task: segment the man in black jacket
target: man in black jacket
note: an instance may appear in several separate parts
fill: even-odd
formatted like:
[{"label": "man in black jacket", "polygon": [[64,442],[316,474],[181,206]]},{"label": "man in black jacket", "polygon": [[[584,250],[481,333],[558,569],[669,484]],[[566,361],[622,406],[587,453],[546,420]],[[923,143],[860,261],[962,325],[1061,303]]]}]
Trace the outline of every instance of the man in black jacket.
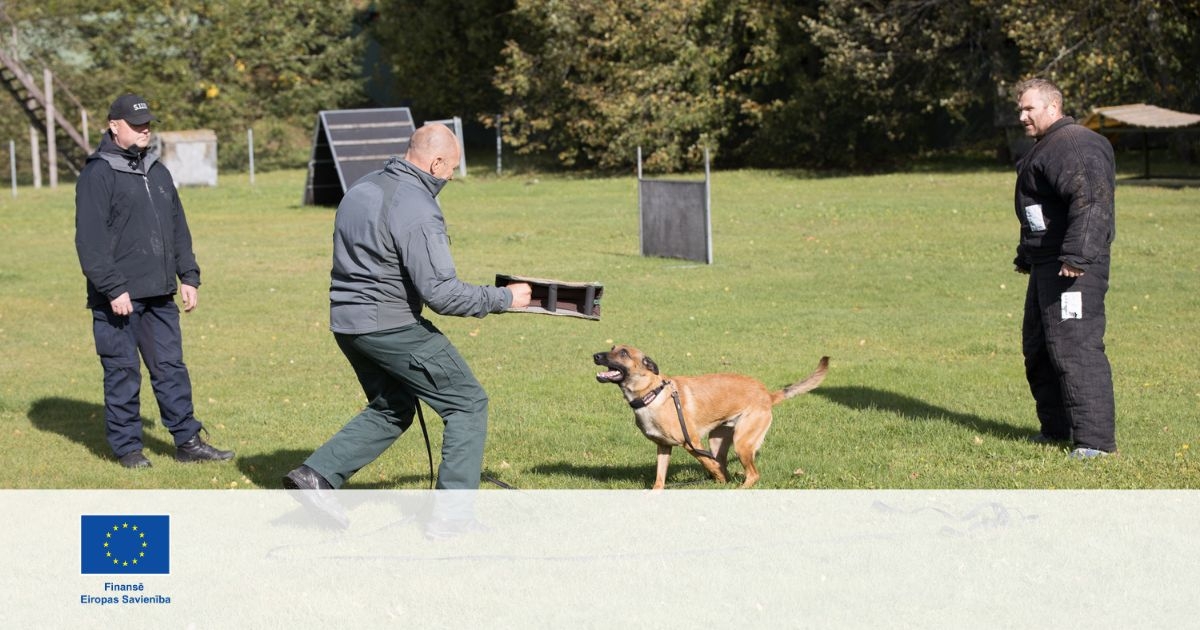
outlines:
[{"label": "man in black jacket", "polygon": [[1062,115],[1062,93],[1053,83],[1036,78],[1017,85],[1020,120],[1035,144],[1018,162],[1014,207],[1022,230],[1015,260],[1016,270],[1029,275],[1022,334],[1027,379],[1036,404],[1041,430],[1033,439],[1039,443],[1074,442],[1071,458],[1092,458],[1116,452],[1115,413],[1111,368],[1105,353],[1105,297],[1108,287],[1111,244],[1115,236],[1115,168],[1112,147],[1104,137],[1076,123],[1073,118]]},{"label": "man in black jacket", "polygon": [[104,373],[106,438],[120,463],[129,469],[151,466],[143,451],[139,396],[141,383],[139,358],[146,363],[163,422],[173,435],[177,461],[189,462],[232,459],[234,453],[213,448],[198,436],[202,426],[194,417],[189,373],[183,361],[179,313],[173,297],[178,287],[185,312],[196,308],[200,272],[192,251],[191,236],[171,174],[154,153],[148,151],[151,121],[155,120],[144,98],[128,93],[114,100],[108,114],[109,130],[103,135],[99,149],[88,158],[76,186],[76,248],[87,283],[87,305],[92,311],[94,340]]}]

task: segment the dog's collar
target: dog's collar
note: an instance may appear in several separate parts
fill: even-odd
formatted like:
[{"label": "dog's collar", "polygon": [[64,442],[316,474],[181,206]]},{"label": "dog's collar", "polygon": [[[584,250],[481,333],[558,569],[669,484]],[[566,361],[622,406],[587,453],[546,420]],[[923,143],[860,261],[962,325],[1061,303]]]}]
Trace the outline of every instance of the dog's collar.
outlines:
[{"label": "dog's collar", "polygon": [[643,396],[635,399],[629,402],[629,406],[634,409],[640,409],[645,407],[652,403],[656,398],[670,382],[669,380],[664,380],[659,386]]}]

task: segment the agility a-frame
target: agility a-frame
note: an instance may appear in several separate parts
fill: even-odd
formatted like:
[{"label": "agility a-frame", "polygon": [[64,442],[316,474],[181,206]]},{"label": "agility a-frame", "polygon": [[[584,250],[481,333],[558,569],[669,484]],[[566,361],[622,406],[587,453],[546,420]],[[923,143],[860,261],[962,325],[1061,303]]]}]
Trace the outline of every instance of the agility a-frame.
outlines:
[{"label": "agility a-frame", "polygon": [[409,108],[393,108],[345,110],[325,110],[318,114],[303,201],[304,205],[337,206],[350,185],[365,175],[381,168],[391,155],[404,156],[416,127]]}]

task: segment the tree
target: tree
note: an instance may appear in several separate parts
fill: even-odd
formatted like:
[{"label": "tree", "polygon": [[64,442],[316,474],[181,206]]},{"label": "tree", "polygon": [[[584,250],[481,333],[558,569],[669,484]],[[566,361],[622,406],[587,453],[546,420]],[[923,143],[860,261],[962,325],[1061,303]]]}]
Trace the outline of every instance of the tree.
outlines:
[{"label": "tree", "polygon": [[[43,3],[23,3],[7,12],[18,28],[27,56],[54,60],[55,71],[91,111],[95,127],[102,125],[108,103],[122,92],[133,91],[146,97],[164,129],[213,128],[225,148],[243,146],[246,128],[258,127],[256,154],[261,165],[299,165],[306,159],[316,112],[358,102],[361,98],[361,37],[353,35],[355,11],[351,5],[300,0],[128,0],[115,9],[111,3],[94,0],[53,0]],[[219,151],[223,166],[244,163],[245,151]]]},{"label": "tree", "polygon": [[1200,55],[1200,3],[1195,0],[1143,0],[1105,3],[1071,0],[1047,5],[1031,0],[1014,0],[1003,3],[991,3],[990,8],[1021,52],[1022,74],[1042,76],[1058,83],[1078,113],[1085,114],[1094,106],[1150,101],[1157,105],[1194,111],[1200,110],[1200,77],[1196,70]]},{"label": "tree", "polygon": [[989,134],[998,116],[1003,98],[997,89],[1017,68],[1016,51],[982,1],[966,2],[947,0],[906,0],[894,2],[866,2],[855,0],[826,0],[817,16],[804,19],[805,27],[822,53],[822,73],[817,85],[834,107],[819,113],[822,126],[836,133],[811,132],[833,157],[828,164],[867,167],[923,151],[954,145]]},{"label": "tree", "polygon": [[[1102,3],[1089,0],[1065,0],[1049,4],[1035,0],[904,0],[892,2],[857,0],[825,0],[818,15],[803,22],[822,55],[822,72],[817,85],[836,102],[855,104],[847,113],[820,111],[822,121],[837,131],[829,149],[844,152],[845,164],[862,167],[880,159],[894,159],[928,149],[959,146],[997,133],[993,130],[1017,122],[1011,89],[1020,79],[1036,75],[1058,82],[1067,96],[1068,110],[1084,115],[1094,106],[1152,100],[1169,107],[1196,108],[1200,82],[1194,69],[1200,49],[1200,4],[1194,0],[1146,0]],[[821,137],[816,129],[804,134],[811,139]]]},{"label": "tree", "polygon": [[500,54],[508,35],[508,17],[515,0],[382,0],[377,3],[378,19],[372,24],[371,33],[380,44],[392,74],[391,103],[408,103],[425,118],[444,118],[457,115],[469,119],[498,111],[500,93],[493,85],[496,68],[501,62]]},{"label": "tree", "polygon": [[733,1],[680,0],[672,2],[604,0],[559,1],[518,0],[514,13],[513,39],[506,44],[496,84],[503,94],[506,139],[521,152],[550,152],[563,165],[611,169],[631,164],[640,145],[648,171],[675,171],[700,162],[705,148],[717,156],[751,100],[741,87],[755,82],[758,58],[771,54],[771,49],[756,46],[754,37],[761,24],[761,7],[770,3],[753,0]]},{"label": "tree", "polygon": [[[992,0],[388,0],[330,3],[307,0],[128,0],[117,8],[98,0],[44,0],[1,4],[18,25],[16,48],[26,58],[54,59],[58,75],[95,113],[125,89],[144,92],[167,128],[216,128],[224,146],[237,148],[247,126],[261,130],[260,158],[283,165],[303,162],[317,110],[362,105],[362,14],[376,17],[369,31],[384,49],[395,79],[392,99],[407,101],[426,118],[456,115],[493,124],[499,111],[508,146],[551,157],[566,168],[628,168],[641,146],[648,170],[664,172],[695,168],[706,148],[720,165],[879,168],[924,152],[1003,143],[1003,126],[1016,123],[1011,86],[1030,75],[1046,76],[1063,86],[1069,111],[1085,115],[1093,106],[1145,101],[1177,109],[1200,112],[1200,0],[1133,0],[1128,2]],[[18,138],[25,132],[20,116],[3,116],[0,125]],[[222,150],[222,164],[234,164],[245,152]]]}]

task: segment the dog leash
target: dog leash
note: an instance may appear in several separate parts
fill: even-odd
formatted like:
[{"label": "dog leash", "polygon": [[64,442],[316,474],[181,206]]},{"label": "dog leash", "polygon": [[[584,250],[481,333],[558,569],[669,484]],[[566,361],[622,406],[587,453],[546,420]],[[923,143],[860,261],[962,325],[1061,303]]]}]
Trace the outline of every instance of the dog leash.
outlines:
[{"label": "dog leash", "polygon": [[432,458],[431,445],[428,432],[422,410],[419,398],[414,397],[414,401],[420,426],[424,439],[426,447],[429,469],[429,476],[430,490],[434,489],[434,471]]},{"label": "dog leash", "polygon": [[672,395],[677,412],[677,414],[686,445],[690,451],[698,455],[704,456],[715,461],[717,457],[709,451],[704,449],[700,449],[694,446],[691,441],[686,426],[680,400],[679,392],[677,388],[673,388]]},{"label": "dog leash", "polygon": [[487,481],[501,488],[510,490],[514,490],[518,489],[511,485],[497,479],[489,475],[485,474],[481,476],[483,480]]},{"label": "dog leash", "polygon": [[[429,467],[429,481],[431,491],[435,486],[435,481],[431,445],[419,398],[413,398],[426,447]],[[515,490],[517,488],[486,474],[481,476],[483,480],[487,481],[503,489]]]}]

